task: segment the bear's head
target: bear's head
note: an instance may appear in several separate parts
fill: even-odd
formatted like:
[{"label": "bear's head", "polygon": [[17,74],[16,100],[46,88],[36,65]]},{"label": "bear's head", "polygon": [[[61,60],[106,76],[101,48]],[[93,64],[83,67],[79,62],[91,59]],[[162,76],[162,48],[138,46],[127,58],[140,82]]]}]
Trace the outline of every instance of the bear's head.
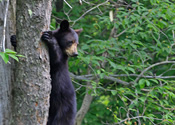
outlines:
[{"label": "bear's head", "polygon": [[71,28],[70,29],[69,22],[67,20],[63,20],[60,25],[60,29],[58,30],[58,34],[56,34],[56,38],[58,42],[58,43],[63,51],[69,56],[76,56],[78,55],[77,46],[79,42],[78,39],[79,39],[78,36],[82,30],[83,29],[79,29],[75,30]]}]

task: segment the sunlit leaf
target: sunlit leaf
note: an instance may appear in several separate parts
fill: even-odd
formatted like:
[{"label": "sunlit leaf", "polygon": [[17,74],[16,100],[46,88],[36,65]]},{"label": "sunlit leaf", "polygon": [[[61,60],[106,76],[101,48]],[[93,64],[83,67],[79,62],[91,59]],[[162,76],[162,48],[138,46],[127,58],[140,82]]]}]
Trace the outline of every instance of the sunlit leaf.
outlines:
[{"label": "sunlit leaf", "polygon": [[9,60],[9,57],[6,53],[0,52],[0,55],[6,64]]}]

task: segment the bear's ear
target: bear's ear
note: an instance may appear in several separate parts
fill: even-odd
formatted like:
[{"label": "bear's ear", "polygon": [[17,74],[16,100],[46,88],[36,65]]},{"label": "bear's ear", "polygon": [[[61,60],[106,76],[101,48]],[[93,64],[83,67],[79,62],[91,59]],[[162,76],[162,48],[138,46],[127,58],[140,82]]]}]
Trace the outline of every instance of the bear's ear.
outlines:
[{"label": "bear's ear", "polygon": [[83,31],[82,27],[81,29],[78,29],[74,30],[78,35]]},{"label": "bear's ear", "polygon": [[64,31],[68,30],[69,28],[69,22],[67,20],[63,20],[60,25],[60,29]]}]

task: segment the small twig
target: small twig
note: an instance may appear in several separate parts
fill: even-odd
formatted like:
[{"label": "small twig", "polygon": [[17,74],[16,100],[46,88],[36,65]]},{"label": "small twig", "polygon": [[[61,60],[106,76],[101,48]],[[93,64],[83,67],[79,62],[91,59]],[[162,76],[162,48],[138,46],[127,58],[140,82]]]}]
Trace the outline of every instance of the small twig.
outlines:
[{"label": "small twig", "polygon": [[158,120],[162,121],[163,119],[156,118],[152,118],[144,116],[135,116],[137,117],[127,118],[126,119],[119,121],[121,122],[119,122],[114,125],[118,124],[122,124],[121,123],[126,121],[129,120],[133,119],[142,118],[151,119]]},{"label": "small twig", "polygon": [[163,75],[168,72],[174,70],[175,70],[175,68],[173,68],[175,65],[175,64],[172,64],[170,68],[159,75],[161,78],[162,76]]},{"label": "small twig", "polygon": [[71,9],[67,12],[64,11],[64,13],[67,17],[69,21],[70,23],[71,21],[71,20],[69,16],[69,12],[70,13],[72,9]]},{"label": "small twig", "polygon": [[57,20],[59,20],[61,23],[62,19],[57,17],[53,15],[50,15]]},{"label": "small twig", "polygon": [[83,87],[88,87],[85,85],[83,85],[73,80],[72,81],[72,82],[80,86],[74,91],[77,91]]},{"label": "small twig", "polygon": [[127,85],[126,86],[130,85],[130,83],[124,81],[113,77],[108,76],[104,76],[104,79],[114,81],[123,85]]},{"label": "small twig", "polygon": [[[144,75],[140,77],[145,78],[151,79],[149,78],[162,79],[170,79],[175,78],[175,76],[161,76],[165,73],[162,74],[158,76],[144,76]],[[137,77],[140,75],[136,74],[120,74],[118,75],[110,75],[108,76],[115,77]],[[173,70],[172,68],[171,70]],[[169,71],[170,71],[170,70],[169,69]],[[85,77],[86,77],[86,76],[85,75]]]},{"label": "small twig", "polygon": [[151,22],[152,21],[146,20],[150,23],[157,29],[166,37],[169,42],[170,43],[171,43],[170,40],[166,34],[161,30],[153,23]]},{"label": "small twig", "polygon": [[81,0],[85,3],[91,5],[91,3],[84,0]]},{"label": "small twig", "polygon": [[75,24],[75,22],[79,21],[79,20],[85,16],[86,14],[95,9],[99,7],[100,6],[107,4],[109,0],[106,0],[106,1],[93,7],[80,16],[80,17],[72,22]]},{"label": "small twig", "polygon": [[175,43],[175,37],[174,30],[172,30],[173,34],[173,39]]},{"label": "small twig", "polygon": [[9,4],[9,0],[7,0],[7,4],[5,13],[4,18],[4,23],[3,30],[3,34],[2,47],[2,51],[5,52],[5,33],[6,29],[5,31],[6,27],[6,21],[7,23],[6,19],[7,21],[8,8]]},{"label": "small twig", "polygon": [[101,14],[100,15],[104,14],[103,13],[99,7],[97,7],[99,11]]},{"label": "small twig", "polygon": [[[113,37],[117,37],[116,38],[120,36],[128,30],[130,28],[128,28],[124,30],[118,34]],[[131,25],[131,26],[132,27],[134,24]]]},{"label": "small twig", "polygon": [[72,6],[65,0],[64,1],[72,10]]}]

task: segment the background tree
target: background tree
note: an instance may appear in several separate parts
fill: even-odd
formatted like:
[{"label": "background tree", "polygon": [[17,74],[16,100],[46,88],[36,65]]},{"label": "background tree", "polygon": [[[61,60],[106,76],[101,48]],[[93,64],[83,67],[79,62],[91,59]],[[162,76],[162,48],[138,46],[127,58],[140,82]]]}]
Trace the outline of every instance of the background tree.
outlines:
[{"label": "background tree", "polygon": [[[12,66],[14,65],[12,60],[10,60],[10,63],[5,64],[5,63],[1,57],[0,58],[0,125],[9,125],[11,121],[11,87],[13,79],[13,73]],[[0,0],[0,52],[4,51],[5,48],[4,47],[9,48],[11,47],[10,42],[10,35],[15,33],[15,8],[12,6],[15,6],[16,0],[12,0],[8,1]],[[5,43],[4,46],[3,46],[3,42]],[[0,53],[1,56],[4,54]],[[3,24],[6,23],[6,25]]]}]

